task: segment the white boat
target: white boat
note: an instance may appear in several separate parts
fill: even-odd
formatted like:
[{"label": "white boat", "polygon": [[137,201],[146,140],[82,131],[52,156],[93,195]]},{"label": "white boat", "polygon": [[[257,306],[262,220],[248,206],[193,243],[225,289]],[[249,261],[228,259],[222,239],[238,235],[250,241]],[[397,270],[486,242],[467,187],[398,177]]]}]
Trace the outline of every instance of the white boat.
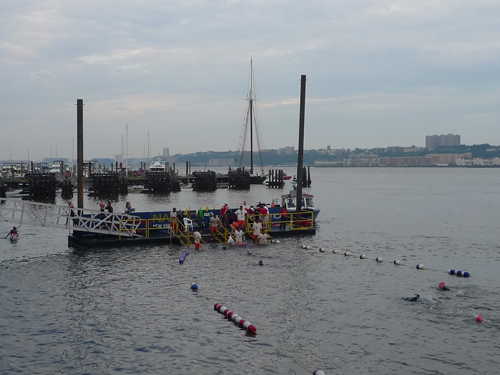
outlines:
[{"label": "white boat", "polygon": [[64,161],[54,161],[52,165],[49,170],[49,173],[56,174],[66,174],[67,171],[68,173],[68,168],[65,164]]},{"label": "white boat", "polygon": [[[297,207],[297,192],[295,189],[291,189],[288,194],[283,194],[281,197],[281,207],[285,207],[289,212],[295,212]],[[314,214],[315,221],[320,211],[320,210],[315,207],[314,202],[314,195],[306,193],[302,193],[302,211],[312,211]],[[278,203],[277,201],[272,203]]]},{"label": "white boat", "polygon": [[6,197],[9,198],[13,198],[18,196],[25,190],[21,189],[17,189],[12,191],[7,191],[6,193]]},{"label": "white boat", "polygon": [[1,172],[3,178],[23,178],[25,174],[29,172],[27,163],[17,163],[9,162],[3,164]]},{"label": "white boat", "polygon": [[155,162],[151,164],[148,170],[148,172],[155,173],[161,172],[165,172],[165,165],[159,162]]}]

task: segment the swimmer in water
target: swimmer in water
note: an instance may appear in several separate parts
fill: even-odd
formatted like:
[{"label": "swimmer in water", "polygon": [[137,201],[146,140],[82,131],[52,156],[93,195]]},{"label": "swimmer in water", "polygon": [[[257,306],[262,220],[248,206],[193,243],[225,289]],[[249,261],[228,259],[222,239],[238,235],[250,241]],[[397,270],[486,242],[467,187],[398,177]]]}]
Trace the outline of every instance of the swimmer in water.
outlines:
[{"label": "swimmer in water", "polygon": [[417,301],[420,297],[420,295],[416,293],[414,297],[403,297],[404,300],[408,301],[413,302]]},{"label": "swimmer in water", "polygon": [[447,287],[446,287],[444,282],[440,282],[439,285],[439,289],[443,291],[449,291],[451,290]]}]

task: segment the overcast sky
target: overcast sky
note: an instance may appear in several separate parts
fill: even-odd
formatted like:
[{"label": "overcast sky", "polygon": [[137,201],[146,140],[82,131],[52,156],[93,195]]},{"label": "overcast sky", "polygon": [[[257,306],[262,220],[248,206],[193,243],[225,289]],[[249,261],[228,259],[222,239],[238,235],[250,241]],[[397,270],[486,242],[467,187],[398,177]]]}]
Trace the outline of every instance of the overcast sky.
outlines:
[{"label": "overcast sky", "polygon": [[378,1],[228,0],[151,0],[87,0],[83,2],[55,0],[2,1],[0,8],[0,159],[40,159],[44,157],[72,157],[76,134],[76,99],[84,99],[84,128],[85,158],[110,157],[120,153],[128,124],[128,153],[130,158],[147,156],[149,131],[149,153],[153,157],[169,146],[170,154],[237,149],[244,118],[249,84],[250,58],[253,57],[259,123],[263,134],[265,149],[298,145],[300,75],[307,75],[305,148],[363,148],[397,146],[425,146],[425,135],[459,133],[464,144],[500,143],[500,0],[382,0]]}]

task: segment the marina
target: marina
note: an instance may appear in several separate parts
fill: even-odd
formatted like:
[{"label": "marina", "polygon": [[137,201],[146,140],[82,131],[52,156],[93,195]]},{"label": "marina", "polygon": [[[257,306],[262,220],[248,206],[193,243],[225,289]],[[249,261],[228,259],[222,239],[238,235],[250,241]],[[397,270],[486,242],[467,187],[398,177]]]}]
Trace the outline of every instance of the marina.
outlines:
[{"label": "marina", "polygon": [[[172,231],[172,211],[134,212],[130,214],[105,212],[94,209],[78,209],[44,203],[24,201],[17,199],[4,199],[0,209],[0,220],[12,223],[50,227],[69,230],[68,245],[73,247],[134,246],[163,243],[192,244],[194,231],[198,231],[205,237],[210,237],[209,225],[211,217],[215,215],[220,217],[221,210],[214,206],[211,210],[207,205],[198,209],[179,209],[178,231]],[[282,195],[281,199],[275,199],[269,204],[268,215],[249,207],[244,231],[251,240],[252,224],[258,219],[268,218],[269,224],[265,231],[271,238],[276,237],[314,235],[316,232],[315,223],[320,210],[314,206],[313,196],[309,193],[302,198],[304,209],[300,215],[295,213],[297,199],[293,189],[290,193]],[[226,244],[230,235],[232,219],[225,225],[219,224],[220,232],[216,238],[218,242]],[[228,208],[234,218],[235,208]],[[287,208],[287,213],[281,213],[281,207]]]}]

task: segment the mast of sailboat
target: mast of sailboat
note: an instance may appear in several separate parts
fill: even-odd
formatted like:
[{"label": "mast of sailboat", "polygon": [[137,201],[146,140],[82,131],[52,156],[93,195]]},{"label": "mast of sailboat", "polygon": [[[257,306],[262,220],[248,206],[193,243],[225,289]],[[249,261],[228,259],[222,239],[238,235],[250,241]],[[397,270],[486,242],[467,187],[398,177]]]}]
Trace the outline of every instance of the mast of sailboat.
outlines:
[{"label": "mast of sailboat", "polygon": [[127,143],[126,144],[127,148],[127,152],[125,156],[126,157],[125,162],[125,176],[129,177],[128,176],[128,125],[127,123],[126,130],[126,135],[125,139]]},{"label": "mast of sailboat", "polygon": [[249,104],[250,127],[250,158],[251,163],[250,174],[253,175],[253,61],[251,57],[251,70],[250,83]]}]

